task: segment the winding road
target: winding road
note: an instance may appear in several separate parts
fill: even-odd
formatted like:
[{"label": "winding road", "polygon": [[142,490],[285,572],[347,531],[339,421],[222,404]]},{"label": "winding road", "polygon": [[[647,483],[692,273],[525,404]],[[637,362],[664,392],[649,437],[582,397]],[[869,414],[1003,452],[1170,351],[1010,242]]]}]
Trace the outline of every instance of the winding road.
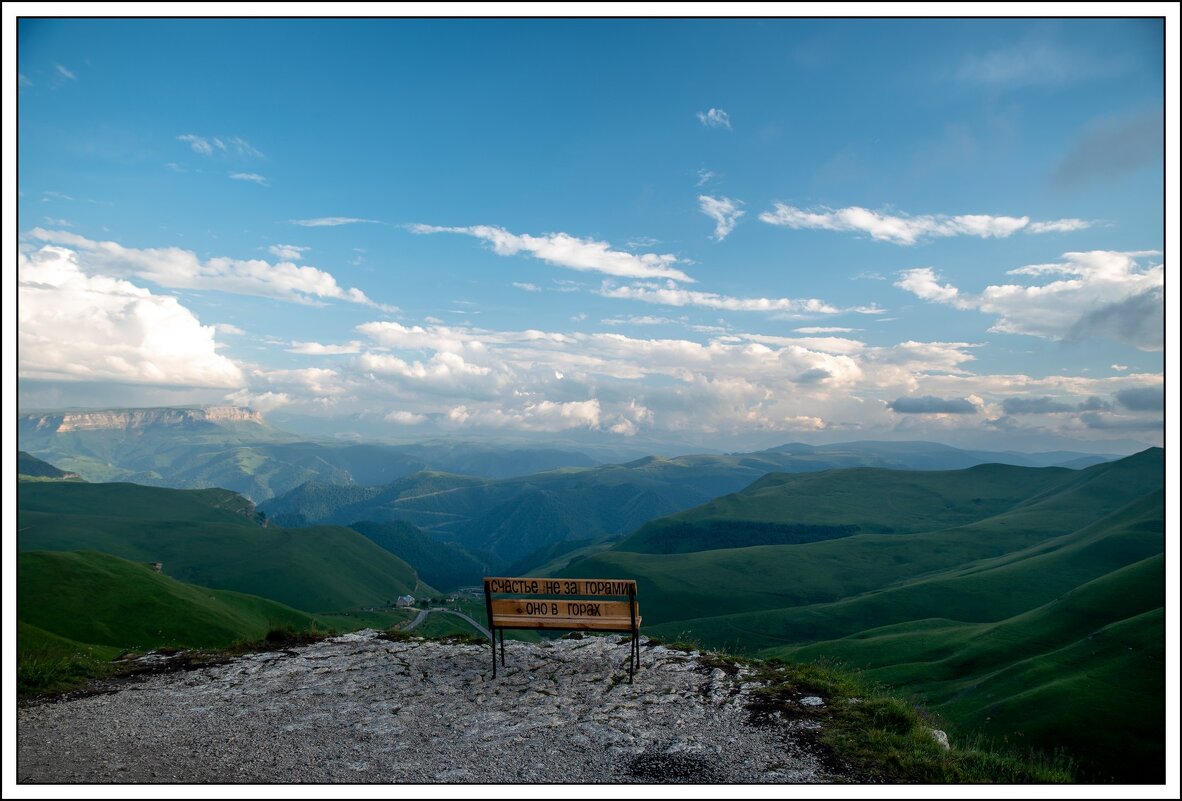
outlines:
[{"label": "winding road", "polygon": [[482,635],[491,639],[491,634],[487,628],[466,614],[455,610],[445,609],[421,609],[414,619],[404,627],[403,631],[410,631],[422,623],[430,613],[446,613],[461,618],[470,624],[479,631]]}]

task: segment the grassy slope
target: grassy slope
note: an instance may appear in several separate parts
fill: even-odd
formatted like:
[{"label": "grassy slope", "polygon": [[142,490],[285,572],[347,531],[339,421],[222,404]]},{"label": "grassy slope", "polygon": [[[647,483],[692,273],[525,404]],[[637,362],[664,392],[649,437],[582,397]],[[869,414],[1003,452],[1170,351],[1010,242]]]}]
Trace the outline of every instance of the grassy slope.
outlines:
[{"label": "grassy slope", "polygon": [[434,541],[409,523],[399,522],[390,523],[358,522],[349,526],[384,549],[404,560],[430,585],[446,592],[459,587],[479,584],[487,572],[484,565],[461,547],[453,544]]},{"label": "grassy slope", "polygon": [[960,732],[979,732],[998,741],[1067,748],[1075,755],[1084,776],[1101,781],[1144,781],[1164,766],[1162,701],[1164,694],[1163,556],[1158,554],[1087,582],[1047,604],[993,624],[965,624],[950,620],[930,620],[869,630],[847,638],[799,647],[770,649],[763,655],[802,660],[835,659],[866,670],[868,677],[920,693],[936,711],[957,722]]},{"label": "grassy slope", "polygon": [[180,582],[154,571],[147,566],[99,552],[27,552],[19,555],[18,618],[28,624],[76,642],[138,650],[165,646],[188,647],[221,647],[241,639],[260,639],[272,627],[285,626],[300,630],[313,627],[312,616],[267,599],[239,593],[210,589]]},{"label": "grassy slope", "polygon": [[49,463],[35,457],[23,451],[18,451],[17,465],[18,469],[18,475],[22,477],[52,479],[63,479],[69,474]]},{"label": "grassy slope", "polygon": [[351,530],[333,526],[293,529],[260,526],[253,518],[242,513],[250,507],[243,498],[222,490],[181,491],[131,485],[40,484],[20,486],[19,550],[72,551],[94,549],[139,562],[163,561],[165,573],[181,581],[264,596],[309,612],[339,611],[364,606],[386,606],[401,593],[431,591],[417,580],[411,566]]},{"label": "grassy slope", "polygon": [[[795,659],[837,658],[868,669],[872,677],[921,694],[966,732],[976,730],[1014,746],[1068,747],[1079,757],[1084,775],[1099,780],[1157,781],[1162,767],[1162,568],[1164,496],[1160,448],[1066,475],[1053,482],[1024,481],[1029,493],[1004,512],[954,528],[913,534],[862,535],[821,543],[662,555],[604,551],[574,562],[563,573],[638,578],[648,631],[669,637],[690,636],[712,646]],[[731,514],[742,512],[750,519],[795,520],[795,501],[778,505],[767,489],[783,477],[775,476],[753,485],[754,511],[731,497]],[[872,495],[857,499],[846,486],[827,494],[814,496],[847,499],[824,523],[848,520],[882,502]],[[839,480],[864,471],[844,471],[830,476]]]}]

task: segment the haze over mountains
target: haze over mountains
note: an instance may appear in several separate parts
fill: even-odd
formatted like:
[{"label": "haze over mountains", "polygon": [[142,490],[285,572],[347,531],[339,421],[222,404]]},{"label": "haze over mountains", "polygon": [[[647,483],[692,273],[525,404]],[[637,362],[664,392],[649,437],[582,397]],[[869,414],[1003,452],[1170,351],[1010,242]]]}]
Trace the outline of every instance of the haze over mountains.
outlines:
[{"label": "haze over mountains", "polygon": [[[154,409],[22,416],[19,504],[21,650],[109,659],[113,648],[208,645],[261,635],[276,624],[297,629],[337,624],[367,609],[389,608],[400,594],[429,595],[475,584],[488,573],[626,576],[638,580],[648,633],[765,657],[841,660],[928,703],[963,737],[975,733],[1044,750],[1070,749],[1085,779],[1137,781],[1161,772],[1164,678],[1164,453],[1156,448],[1109,461],[1081,453],[992,453],[917,442],[862,442],[817,446],[796,443],[753,453],[651,456],[621,464],[598,464],[578,451],[438,441],[400,446],[299,441],[248,410]],[[264,493],[303,480],[257,506],[244,494],[223,488],[185,489],[218,478]]]}]

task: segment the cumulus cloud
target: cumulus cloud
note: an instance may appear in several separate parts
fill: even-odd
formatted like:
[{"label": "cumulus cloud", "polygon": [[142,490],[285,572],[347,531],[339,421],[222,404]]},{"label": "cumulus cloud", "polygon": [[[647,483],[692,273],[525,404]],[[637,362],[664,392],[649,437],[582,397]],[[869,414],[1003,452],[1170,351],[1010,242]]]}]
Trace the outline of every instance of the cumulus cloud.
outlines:
[{"label": "cumulus cloud", "polygon": [[164,287],[182,289],[211,290],[265,297],[303,303],[317,303],[328,299],[345,301],[390,311],[396,309],[372,301],[360,289],[340,287],[331,274],[310,266],[300,266],[290,262],[271,263],[261,259],[241,260],[223,257],[200,260],[193,252],[174,247],[140,249],[124,247],[113,241],[98,242],[67,232],[36,228],[31,233],[36,239],[76,247],[80,264],[86,271],[138,277]]},{"label": "cumulus cloud", "polygon": [[1114,431],[1161,431],[1163,426],[1163,420],[1159,418],[1150,419],[1139,417],[1131,417],[1118,415],[1096,414],[1086,414],[1081,416],[1082,421],[1090,429]]},{"label": "cumulus cloud", "polygon": [[1102,411],[1111,410],[1112,405],[1098,397],[1092,396],[1082,401],[1075,403],[1067,403],[1048,396],[1036,396],[1034,397],[1015,397],[1005,398],[1002,403],[1002,408],[1006,414],[1052,414],[1074,412]]},{"label": "cumulus cloud", "polygon": [[976,414],[980,409],[969,400],[962,398],[952,398],[946,399],[929,395],[920,397],[900,397],[886,405],[893,411],[903,414]]},{"label": "cumulus cloud", "polygon": [[679,263],[679,258],[671,254],[644,253],[638,255],[612,249],[608,242],[577,238],[565,233],[553,233],[536,236],[527,234],[517,235],[495,226],[445,227],[418,224],[408,227],[412,232],[420,234],[455,233],[469,235],[488,242],[497,255],[508,256],[525,253],[548,263],[575,270],[598,272],[615,276],[633,278],[665,278],[685,282],[693,282],[692,278],[672,265]]},{"label": "cumulus cloud", "polygon": [[725,128],[729,131],[732,127],[728,113],[721,109],[711,108],[704,112],[698,112],[697,117],[704,126],[711,128]]},{"label": "cumulus cloud", "polygon": [[901,272],[899,280],[895,282],[895,286],[914,294],[922,299],[956,306],[958,308],[972,308],[972,303],[962,299],[957,288],[949,284],[940,284],[936,272],[931,268],[915,268]]},{"label": "cumulus cloud", "polygon": [[31,254],[18,253],[19,311],[19,373],[22,378],[73,381],[104,381],[184,387],[229,387],[241,385],[244,377],[236,363],[216,353],[215,327],[202,325],[193,313],[172,297],[156,295],[123,279],[88,275],[81,269],[77,254],[63,247],[45,246]]},{"label": "cumulus cloud", "polygon": [[351,224],[365,223],[380,224],[380,221],[371,219],[347,217],[322,217],[320,218],[290,220],[289,223],[305,227],[332,227]]},{"label": "cumulus cloud", "polygon": [[599,401],[595,399],[582,401],[556,402],[546,400],[525,404],[518,408],[471,408],[467,405],[459,405],[449,410],[446,416],[449,422],[458,426],[480,426],[494,428],[510,428],[519,430],[553,432],[582,428],[599,428],[601,416]]},{"label": "cumulus cloud", "polygon": [[243,335],[247,332],[237,326],[232,324],[222,323],[214,324],[215,329],[218,333],[230,335]]},{"label": "cumulus cloud", "polygon": [[1164,387],[1141,387],[1117,391],[1116,396],[1117,402],[1123,407],[1131,411],[1161,412],[1164,408]]},{"label": "cumulus cloud", "polygon": [[700,195],[698,199],[701,211],[715,221],[715,227],[714,238],[721,241],[733,230],[739,217],[743,216],[745,212],[738,208],[743,202],[724,197],[716,198],[706,195]]},{"label": "cumulus cloud", "polygon": [[262,392],[252,392],[246,389],[242,389],[224,396],[226,400],[238,406],[246,406],[263,413],[291,404],[295,400],[289,393],[268,391]]},{"label": "cumulus cloud", "polygon": [[302,254],[310,249],[310,247],[304,246],[298,246],[287,244],[276,244],[268,247],[268,252],[278,258],[288,261],[297,261],[302,258]]},{"label": "cumulus cloud", "polygon": [[981,215],[907,215],[878,212],[856,206],[837,209],[806,210],[782,203],[776,203],[773,211],[762,212],[758,218],[765,223],[797,229],[817,229],[854,232],[868,234],[873,239],[901,245],[913,245],[927,239],[960,236],[972,236],[982,238],[1004,238],[1024,229],[1034,233],[1084,229],[1091,224],[1083,220],[1069,219],[1031,223],[1029,217]]},{"label": "cumulus cloud", "polygon": [[963,293],[952,284],[941,284],[935,271],[928,267],[903,271],[894,285],[932,302],[945,303],[959,309],[973,309],[998,317],[991,331],[1024,334],[1065,341],[1076,341],[1094,337],[1108,337],[1147,351],[1162,350],[1164,313],[1164,272],[1161,264],[1140,265],[1146,258],[1157,254],[1149,251],[1128,252],[1094,251],[1064,253],[1061,263],[1037,264],[1010,270],[1008,274],[1039,277],[1057,274],[1059,280],[1028,286],[1013,284],[988,286],[978,295]]}]

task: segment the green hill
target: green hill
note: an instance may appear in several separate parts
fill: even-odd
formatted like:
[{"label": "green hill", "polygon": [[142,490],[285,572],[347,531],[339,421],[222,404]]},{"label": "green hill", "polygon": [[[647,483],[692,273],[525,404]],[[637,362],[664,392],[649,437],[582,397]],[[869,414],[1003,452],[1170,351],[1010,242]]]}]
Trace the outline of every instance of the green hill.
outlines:
[{"label": "green hill", "polygon": [[313,628],[314,620],[310,615],[273,601],[246,594],[206,588],[184,583],[153,571],[151,567],[99,552],[27,552],[19,554],[18,620],[74,642],[137,650],[165,647],[221,647],[243,639],[261,639],[270,628],[283,626],[303,630]]},{"label": "green hill", "polygon": [[164,573],[180,581],[266,597],[307,612],[322,612],[388,605],[401,594],[427,592],[409,565],[354,531],[334,526],[286,529],[261,522],[249,501],[225,490],[174,490],[125,484],[23,483],[18,494],[20,551],[60,551],[97,550],[137,562],[162,562]]},{"label": "green hill", "polygon": [[19,478],[74,480],[81,478],[77,474],[64,471],[23,451],[18,451],[17,470]]},{"label": "green hill", "polygon": [[[628,546],[631,550],[669,552],[761,544],[799,543],[846,535],[857,530],[910,530],[930,525],[932,514],[940,514],[948,526],[1008,507],[1024,496],[1022,488],[1009,479],[1017,468],[986,464],[959,482],[945,471],[919,483],[890,484],[898,472],[884,467],[974,465],[989,455],[928,443],[857,443],[822,447],[790,445],[753,454],[691,455],[669,459],[649,457],[620,465],[562,469],[498,480],[456,476],[427,471],[398,479],[381,487],[333,487],[309,483],[260,507],[279,522],[349,524],[358,520],[411,523],[436,540],[458,543],[496,570],[530,568],[585,544],[624,535],[651,520],[679,512],[753,484],[776,496],[777,505],[785,483],[797,487],[801,496],[811,498],[826,480],[814,478],[822,471],[838,466],[872,466],[858,479],[890,491],[896,511],[888,523],[871,507],[854,523],[830,524],[813,519],[779,520],[774,513],[753,520],[740,531],[721,500],[718,513],[729,522],[724,529],[700,518],[696,532],[645,531]],[[851,482],[848,497],[823,498],[822,508],[862,501],[866,489]],[[1048,486],[1072,473],[1065,469],[1043,474]],[[1002,460],[1037,461],[1037,456],[997,454]],[[1080,455],[1065,453],[1046,457],[1070,459]],[[684,529],[685,520],[677,516],[671,523]],[[784,470],[795,475],[767,475]]]},{"label": "green hill", "polygon": [[458,587],[479,585],[488,571],[485,565],[462,548],[453,544],[434,541],[412,525],[402,522],[387,523],[357,522],[349,526],[379,546],[407,562],[426,583],[440,590],[447,591]]},{"label": "green hill", "polygon": [[[636,578],[649,633],[762,656],[841,660],[868,670],[871,677],[919,695],[957,725],[960,736],[977,732],[1019,746],[1071,749],[1086,775],[1101,780],[1160,781],[1162,762],[1163,646],[1164,455],[1160,448],[1079,471],[986,466],[941,474],[847,470],[796,476],[770,475],[745,490],[669,519],[653,522],[613,547],[573,559],[559,574]],[[790,526],[857,526],[861,533],[799,544],[724,547],[757,531]]]}]

